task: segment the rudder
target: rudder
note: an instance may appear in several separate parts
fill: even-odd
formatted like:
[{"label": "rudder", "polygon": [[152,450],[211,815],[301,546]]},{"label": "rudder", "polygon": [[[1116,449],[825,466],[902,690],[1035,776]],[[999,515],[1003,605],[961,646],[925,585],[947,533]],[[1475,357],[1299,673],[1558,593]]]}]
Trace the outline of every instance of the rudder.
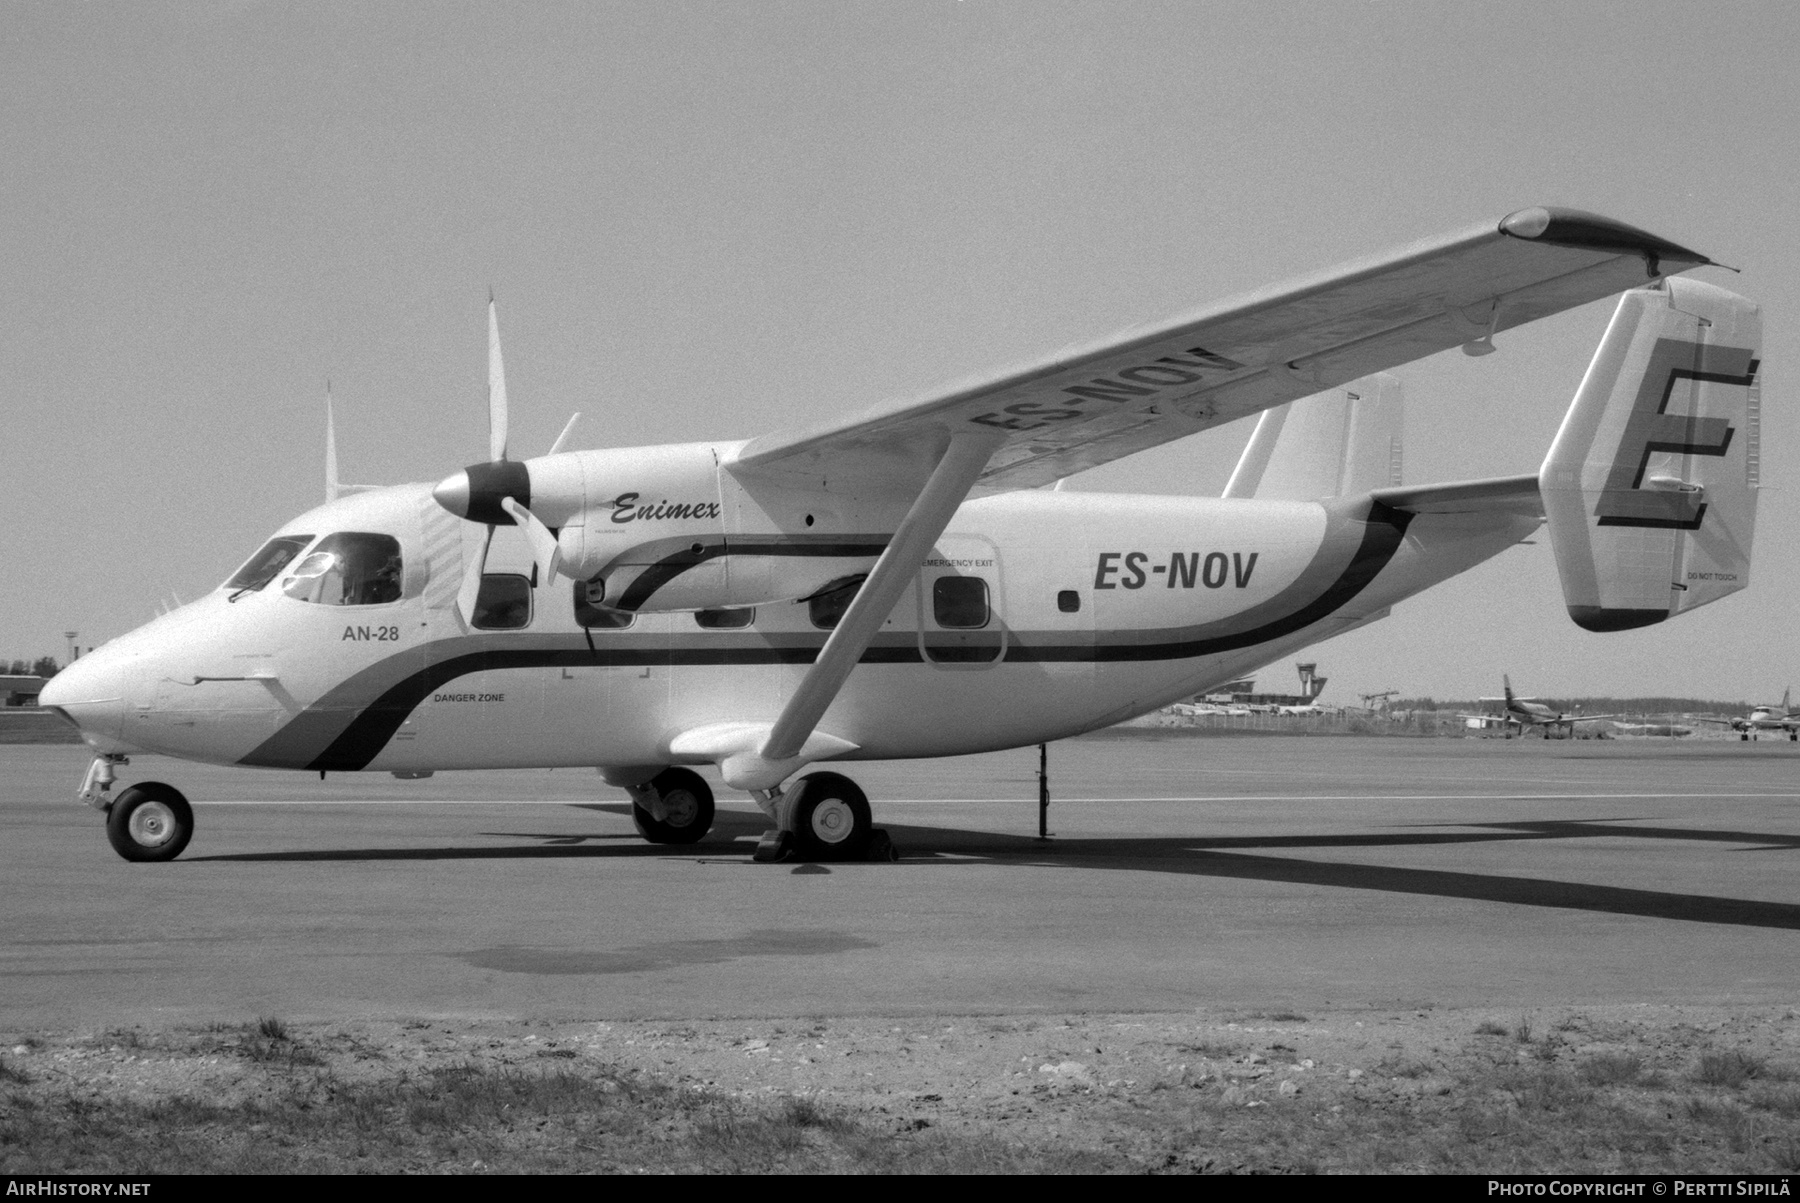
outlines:
[{"label": "rudder", "polygon": [[1567,608],[1574,622],[1591,631],[1612,631],[1647,626],[1734,593],[1748,584],[1760,465],[1761,307],[1721,288],[1691,280],[1675,278],[1624,294],[1542,467],[1539,482]]}]

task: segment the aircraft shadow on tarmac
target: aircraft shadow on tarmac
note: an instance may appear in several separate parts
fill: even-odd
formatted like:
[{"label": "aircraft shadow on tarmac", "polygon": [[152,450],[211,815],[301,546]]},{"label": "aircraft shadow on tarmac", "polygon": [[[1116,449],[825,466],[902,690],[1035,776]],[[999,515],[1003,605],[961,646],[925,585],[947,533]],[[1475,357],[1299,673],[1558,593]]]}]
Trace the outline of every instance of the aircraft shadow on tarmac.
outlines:
[{"label": "aircraft shadow on tarmac", "polygon": [[[1255,854],[1252,850],[1406,847],[1596,837],[1733,843],[1746,852],[1800,851],[1800,835],[1644,826],[1616,820],[1561,820],[1465,824],[1478,830],[1215,838],[1197,836],[1049,839],[923,826],[886,825],[903,855],[899,866],[839,864],[837,870],[880,870],[986,864],[1156,872],[1197,877],[1228,878],[1419,895],[1740,926],[1800,930],[1800,904],[1631,888],[1512,875],[1485,874]],[[181,862],[302,862],[651,857],[748,863],[751,841],[768,828],[767,820],[754,813],[720,811],[706,841],[690,846],[650,845],[618,832],[482,832],[482,836],[533,842],[500,846],[306,850],[191,857]],[[578,808],[628,816],[630,804],[579,804]],[[795,872],[828,872],[822,865]]]}]

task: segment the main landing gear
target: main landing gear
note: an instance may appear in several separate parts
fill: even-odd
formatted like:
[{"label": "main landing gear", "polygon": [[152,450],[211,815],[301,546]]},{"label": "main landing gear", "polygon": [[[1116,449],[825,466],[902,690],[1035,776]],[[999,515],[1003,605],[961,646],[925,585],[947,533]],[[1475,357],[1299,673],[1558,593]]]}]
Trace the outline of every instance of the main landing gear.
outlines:
[{"label": "main landing gear", "polygon": [[648,842],[660,844],[692,844],[704,837],[714,821],[715,807],[711,789],[701,776],[688,768],[672,767],[658,774],[643,786],[632,788],[632,817],[639,831]]},{"label": "main landing gear", "polygon": [[898,860],[898,853],[886,831],[873,828],[871,811],[865,794],[852,780],[835,772],[818,772],[801,777],[788,792],[772,791],[764,806],[777,819],[777,827],[763,835],[752,859],[765,864],[791,860],[813,861]]}]

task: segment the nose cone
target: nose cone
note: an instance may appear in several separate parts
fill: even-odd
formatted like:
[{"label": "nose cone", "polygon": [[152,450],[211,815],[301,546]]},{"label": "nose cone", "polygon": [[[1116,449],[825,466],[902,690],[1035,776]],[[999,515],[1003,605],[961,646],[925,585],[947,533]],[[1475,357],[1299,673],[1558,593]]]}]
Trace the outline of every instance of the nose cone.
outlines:
[{"label": "nose cone", "polygon": [[71,664],[47,682],[39,696],[39,704],[57,711],[76,725],[95,746],[118,739],[127,702],[124,666],[102,652],[92,654]]},{"label": "nose cone", "polygon": [[467,470],[456,473],[446,478],[433,489],[433,498],[447,510],[458,517],[468,518],[471,494],[471,483]]}]

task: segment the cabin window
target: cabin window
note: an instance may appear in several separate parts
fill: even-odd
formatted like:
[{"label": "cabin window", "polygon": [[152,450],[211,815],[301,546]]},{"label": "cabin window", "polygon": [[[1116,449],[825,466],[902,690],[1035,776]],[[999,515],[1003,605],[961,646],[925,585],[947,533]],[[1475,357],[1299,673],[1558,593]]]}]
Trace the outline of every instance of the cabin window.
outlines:
[{"label": "cabin window", "polygon": [[981,577],[947,576],[938,578],[933,585],[933,613],[938,626],[947,629],[978,629],[987,626],[990,617],[987,582]]},{"label": "cabin window", "polygon": [[293,598],[315,604],[339,606],[363,606],[397,602],[402,596],[402,558],[399,542],[389,535],[355,532],[341,532],[324,537],[282,582],[283,591]]},{"label": "cabin window", "polygon": [[513,630],[528,627],[532,614],[532,589],[530,580],[526,575],[507,573],[489,573],[483,575],[471,622],[472,627],[489,630]]},{"label": "cabin window", "polygon": [[753,622],[755,611],[753,607],[747,608],[718,608],[701,610],[694,613],[694,618],[698,626],[705,629],[734,629],[748,627]]},{"label": "cabin window", "polygon": [[[633,625],[636,615],[632,612],[613,610],[597,605],[590,598],[590,586],[588,582],[576,581],[574,585],[574,611],[576,620],[580,626],[589,629],[624,629]],[[604,590],[603,585],[593,585],[593,591],[603,596]]]},{"label": "cabin window", "polygon": [[1075,613],[1080,611],[1080,596],[1077,590],[1060,590],[1057,595],[1058,611],[1065,613]]},{"label": "cabin window", "polygon": [[836,585],[832,586],[808,599],[809,620],[816,628],[829,630],[837,626],[866,577],[858,576]]},{"label": "cabin window", "polygon": [[273,538],[249,560],[225,583],[224,588],[240,592],[260,590],[279,574],[314,538],[310,535],[290,535]]}]

